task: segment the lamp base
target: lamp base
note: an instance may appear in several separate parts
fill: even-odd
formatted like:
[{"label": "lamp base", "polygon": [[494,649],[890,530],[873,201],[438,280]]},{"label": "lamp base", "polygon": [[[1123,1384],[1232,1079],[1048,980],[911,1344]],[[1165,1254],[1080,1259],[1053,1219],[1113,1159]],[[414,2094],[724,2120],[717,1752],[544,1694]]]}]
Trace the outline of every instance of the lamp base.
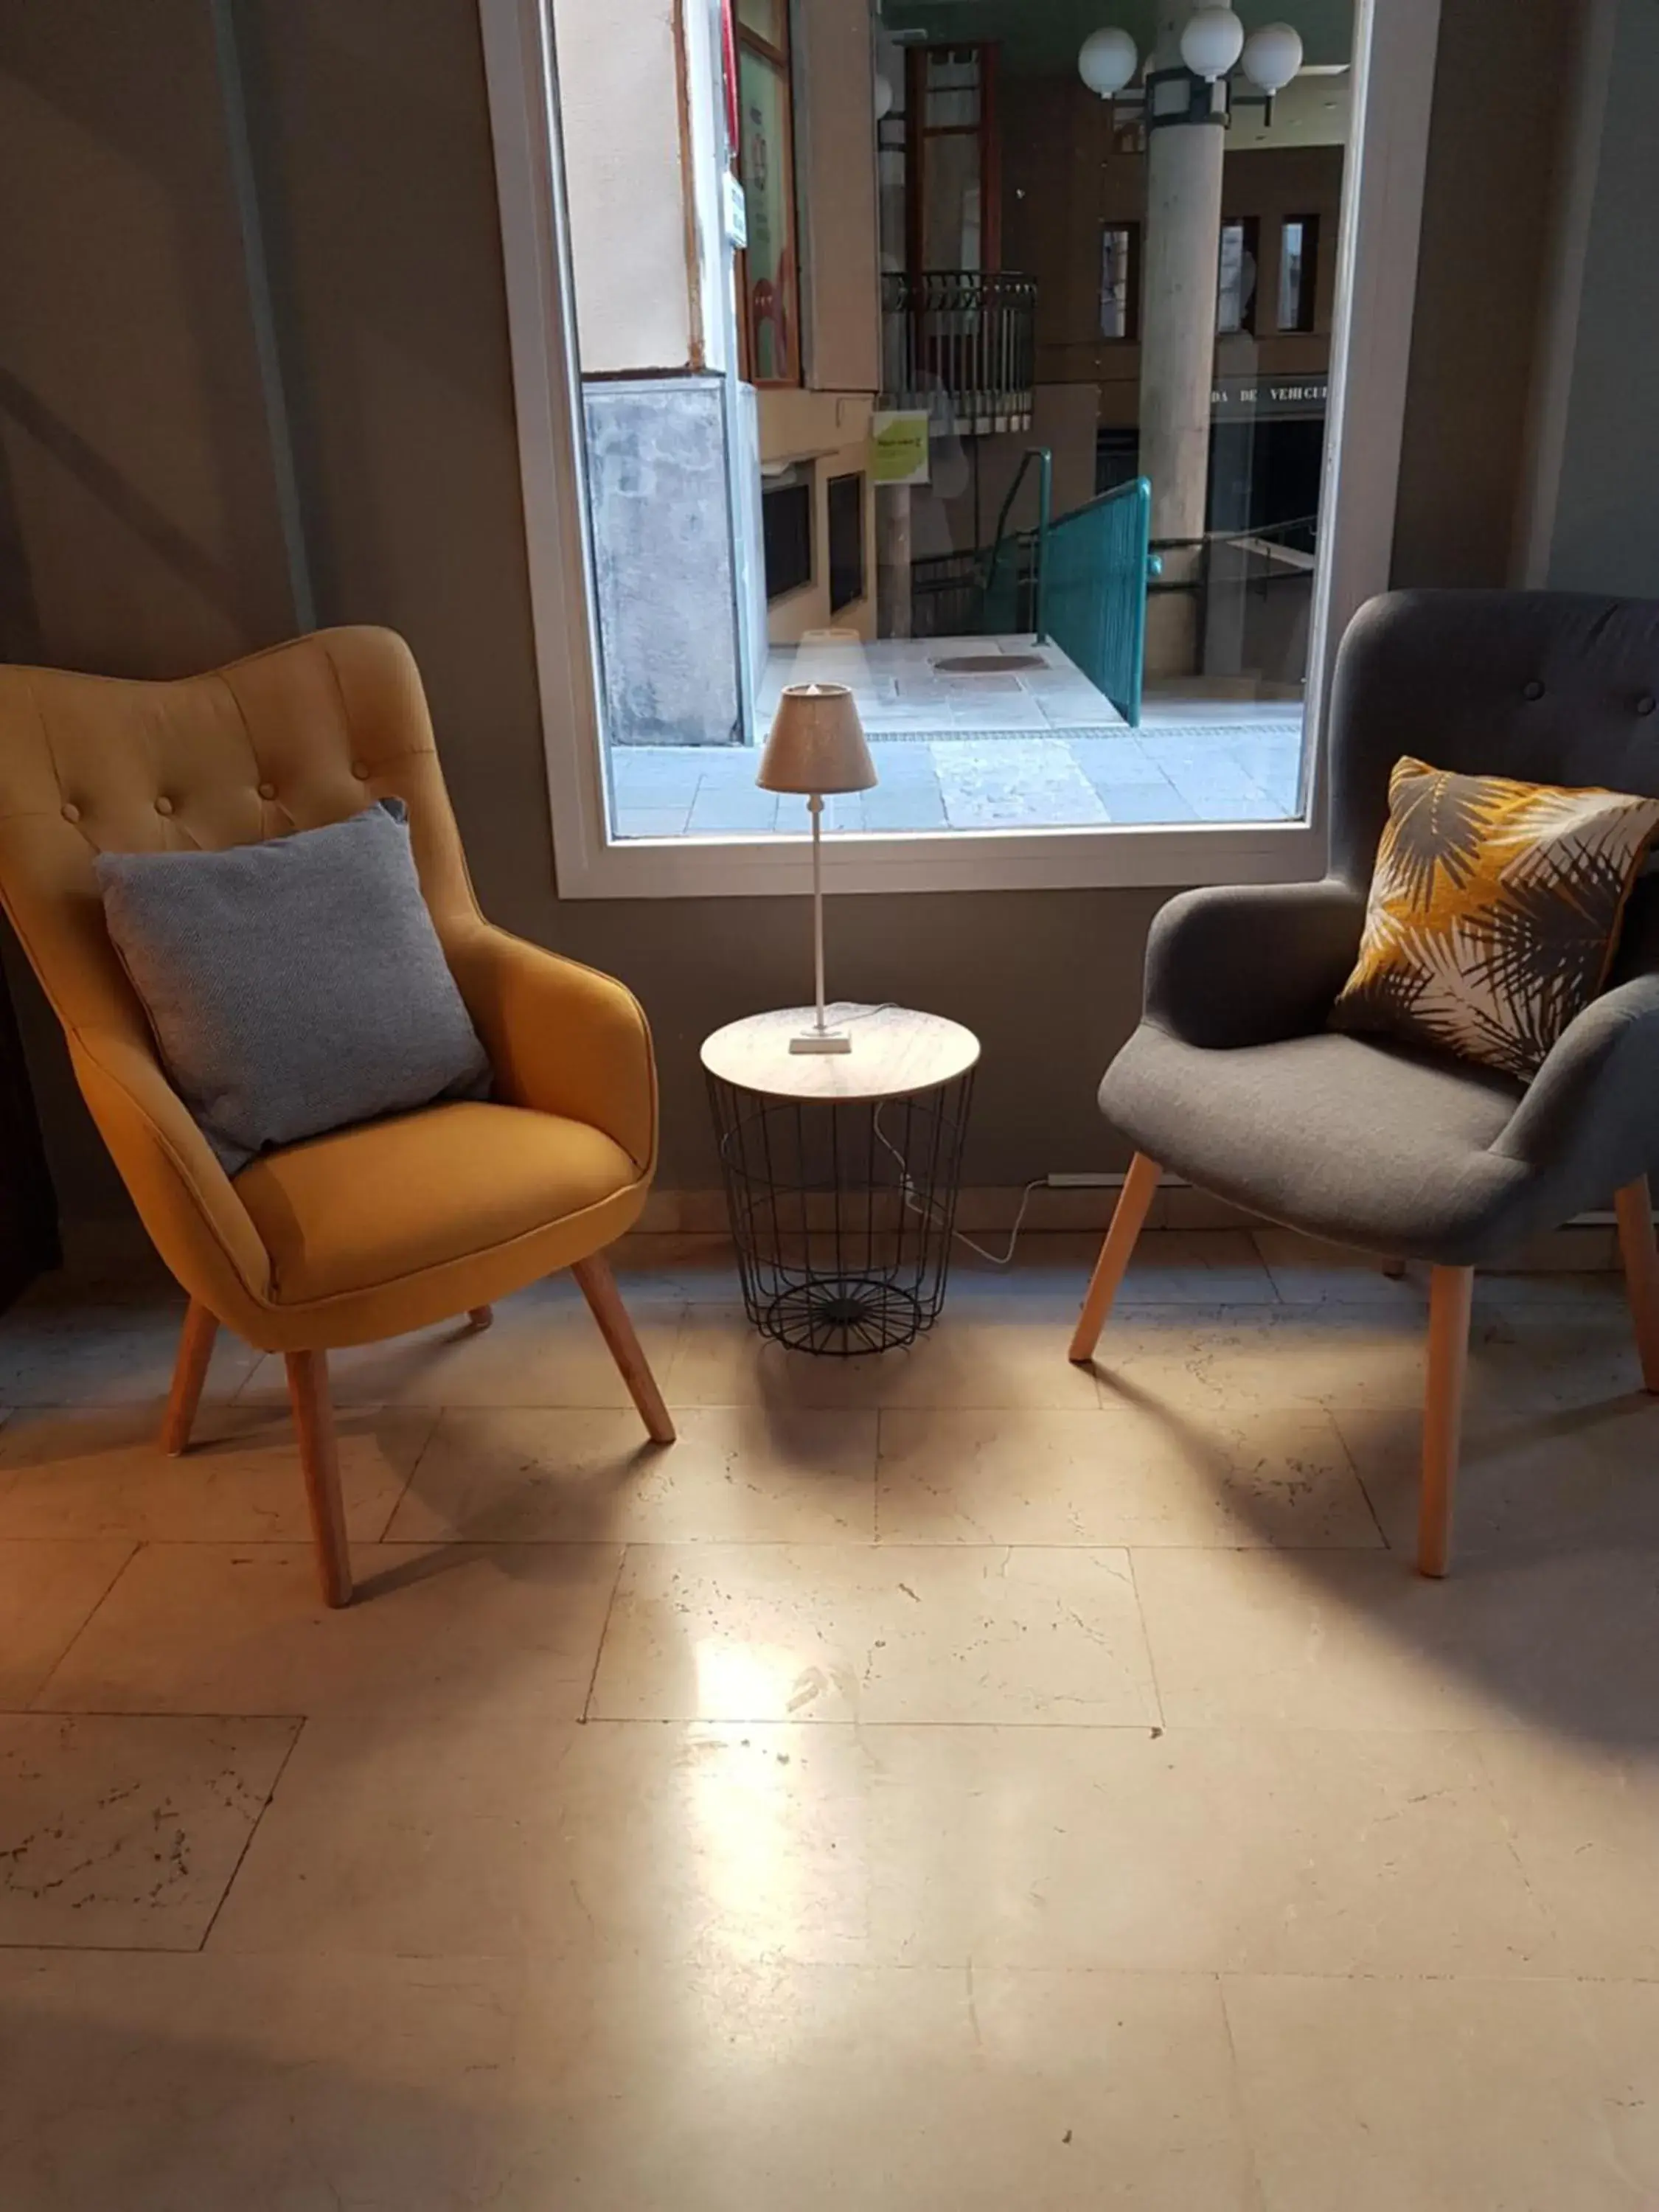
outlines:
[{"label": "lamp base", "polygon": [[853,1041],[848,1032],[834,1030],[812,1030],[791,1036],[787,1048],[792,1054],[835,1054],[850,1053]]}]

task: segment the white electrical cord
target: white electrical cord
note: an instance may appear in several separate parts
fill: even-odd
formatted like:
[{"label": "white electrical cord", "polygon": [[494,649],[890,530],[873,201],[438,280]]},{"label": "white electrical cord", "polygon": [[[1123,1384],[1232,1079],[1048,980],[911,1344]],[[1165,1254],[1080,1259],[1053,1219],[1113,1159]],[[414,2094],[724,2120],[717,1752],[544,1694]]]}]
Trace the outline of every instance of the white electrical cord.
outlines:
[{"label": "white electrical cord", "polygon": [[[924,1199],[918,1191],[902,1152],[886,1135],[880,1125],[881,1105],[878,1105],[872,1119],[874,1133],[883,1147],[898,1164],[901,1176],[900,1191],[907,1208],[934,1227],[942,1225],[943,1210],[935,1200]],[[953,1229],[951,1233],[958,1241],[992,1266],[1000,1268],[1011,1265],[1033,1192],[1047,1183],[1047,1176],[1039,1176],[1025,1183],[1005,1253],[998,1255],[961,1231]]]}]

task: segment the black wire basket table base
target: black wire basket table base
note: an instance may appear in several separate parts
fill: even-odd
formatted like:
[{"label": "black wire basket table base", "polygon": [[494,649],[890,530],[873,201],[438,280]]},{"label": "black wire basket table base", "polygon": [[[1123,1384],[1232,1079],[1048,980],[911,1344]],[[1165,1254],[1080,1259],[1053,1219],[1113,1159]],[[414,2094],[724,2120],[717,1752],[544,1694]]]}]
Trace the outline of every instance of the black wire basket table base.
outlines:
[{"label": "black wire basket table base", "polygon": [[[972,1060],[941,1084],[893,1097],[782,1096],[749,1088],[715,1072],[706,1048],[709,1093],[745,1310],[757,1328],[792,1350],[845,1358],[907,1346],[933,1324],[944,1305],[973,1077]],[[802,1089],[857,1079],[844,1059],[835,1073],[801,1071]],[[769,1079],[781,1084],[796,1074],[787,1067]]]}]

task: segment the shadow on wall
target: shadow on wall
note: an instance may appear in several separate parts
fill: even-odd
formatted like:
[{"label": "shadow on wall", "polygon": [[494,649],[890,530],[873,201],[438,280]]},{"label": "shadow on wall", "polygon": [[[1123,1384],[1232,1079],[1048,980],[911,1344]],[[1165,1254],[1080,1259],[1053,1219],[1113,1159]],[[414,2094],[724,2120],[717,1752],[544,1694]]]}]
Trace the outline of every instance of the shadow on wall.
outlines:
[{"label": "shadow on wall", "polygon": [[50,661],[122,675],[164,676],[211,664],[278,636],[291,619],[220,100],[210,9],[143,11],[96,0],[70,0],[61,8],[7,9],[0,27],[0,287],[8,307],[0,342],[0,410],[14,562],[27,580],[29,646]]}]

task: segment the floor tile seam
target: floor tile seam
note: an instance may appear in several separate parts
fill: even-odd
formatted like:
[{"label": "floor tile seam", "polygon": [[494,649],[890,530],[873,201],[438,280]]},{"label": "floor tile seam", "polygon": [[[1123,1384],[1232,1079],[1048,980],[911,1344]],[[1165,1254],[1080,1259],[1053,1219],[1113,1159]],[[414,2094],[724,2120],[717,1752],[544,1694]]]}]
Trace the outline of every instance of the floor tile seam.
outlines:
[{"label": "floor tile seam", "polygon": [[[1006,1962],[975,1955],[971,1960],[975,1975],[1049,1981],[1061,1976],[1087,1979],[1215,1984],[1224,2004],[1227,1986],[1289,1982],[1313,1985],[1367,1984],[1401,1988],[1479,1988],[1505,1990],[1520,1984],[1543,1989],[1644,1989],[1659,1986],[1656,1976],[1469,1972],[1439,1975],[1366,1970],[1324,1972],[1103,1963],[1060,1965]],[[0,1939],[0,1953],[15,1960],[32,1956],[43,1965],[83,1956],[129,1957],[142,1955],[215,1963],[285,1961],[313,1968],[324,1959],[393,1966],[494,1968],[521,1953],[469,1950],[428,1951],[347,1948],[317,1952],[216,1947],[210,1951],[155,1945],[20,1943]],[[811,1975],[957,1977],[969,1961],[965,1955],[934,1961],[896,1958],[890,1960],[791,1958],[771,1953],[738,1959],[689,1949],[648,1955],[619,1945],[607,1948],[617,1963],[658,1971],[678,1967],[695,1970],[718,1964],[722,1972],[762,1975],[779,1971]]]},{"label": "floor tile seam", "polygon": [[1338,1409],[1327,1409],[1326,1416],[1351,1475],[1357,1485],[1383,1549],[1405,1557],[1392,1543],[1370,1486],[1346,1433]]},{"label": "floor tile seam", "polygon": [[1157,1715],[1154,1734],[1156,1740],[1164,1737],[1167,1726],[1167,1718],[1151,1632],[1139,1586],[1133,1548],[1125,1547],[1130,1583]]},{"label": "floor tile seam", "polygon": [[[1177,1743],[1191,1738],[1325,1741],[1334,1736],[1370,1742],[1419,1741],[1478,1747],[1493,1740],[1557,1742],[1549,1732],[1491,1723],[1401,1728],[1370,1723],[1248,1720],[1228,1722],[1191,1720],[1175,1723],[972,1720],[801,1719],[799,1716],[739,1719],[634,1716],[554,1720],[552,1726],[654,1729],[744,1728],[855,1733],[866,1729],[980,1729],[1149,1738]],[[150,1707],[0,1708],[0,1721],[28,1720],[45,1723],[94,1720],[154,1722],[231,1726],[246,1722],[285,1723],[300,1731],[307,1723],[375,1724],[404,1711],[413,1716],[443,1710],[417,1703],[404,1709],[391,1705],[297,1711],[291,1708],[228,1711],[217,1708]],[[1613,1747],[1597,1742],[1589,1748],[1659,1753],[1658,1729],[1651,1738],[1623,1737]]]},{"label": "floor tile seam", "polygon": [[631,1547],[625,1542],[620,1546],[599,1632],[595,1641],[592,1659],[580,1710],[576,1717],[579,1723],[585,1724],[592,1717],[592,1710],[597,1682],[604,1653]]},{"label": "floor tile seam", "polygon": [[[444,1410],[440,1407],[418,1409],[431,1413],[424,1435],[402,1484],[390,1504],[377,1535],[370,1540],[377,1545],[384,1543],[393,1522],[413,1486],[416,1476],[433,1446],[444,1418]],[[383,1413],[392,1409],[383,1407],[377,1410]]]},{"label": "floor tile seam", "polygon": [[1236,2022],[1229,2002],[1226,1975],[1218,1969],[1213,1977],[1216,2001],[1227,2048],[1230,2114],[1235,2133],[1243,2146],[1255,2212],[1269,2212],[1269,2199],[1265,2171],[1265,2144],[1258,2140],[1258,2130],[1252,2123],[1251,2109],[1245,2093],[1244,2071],[1239,2051]]},{"label": "floor tile seam", "polygon": [[52,1685],[97,1616],[146,1547],[143,1540],[118,1539],[58,1540],[64,1540],[125,1542],[129,1549],[60,1653],[30,1697],[26,1711],[40,1711],[39,1701],[46,1696]]},{"label": "floor tile seam", "polygon": [[[702,1729],[810,1730],[816,1733],[907,1730],[915,1733],[973,1730],[1119,1737],[1162,1741],[1177,1747],[1186,1741],[1232,1739],[1257,1742],[1323,1744],[1335,1737],[1370,1744],[1411,1742],[1443,1746],[1478,1745],[1490,1739],[1531,1738],[1526,1731],[1492,1724],[1451,1727],[1395,1728],[1376,1724],[1246,1721],[1235,1723],[1117,1721],[830,1718],[810,1719],[784,1715],[739,1717],[635,1715],[555,1717],[547,1726],[587,1729]],[[393,1705],[313,1711],[310,1714],[270,1711],[222,1712],[180,1709],[84,1709],[0,1712],[0,1720],[142,1720],[232,1724],[246,1720],[371,1727],[404,1713],[414,1717],[449,1709],[416,1705],[404,1709]],[[1659,1752],[1659,1738],[1626,1741],[1627,1750]],[[540,1716],[520,1715],[525,1725],[543,1726]],[[500,1715],[504,1724],[515,1723],[509,1708]]]},{"label": "floor tile seam", "polygon": [[223,1886],[195,1950],[198,1953],[206,1952],[214,1929],[234,1887],[254,1839],[273,1802],[307,1723],[303,1717],[294,1728],[288,1744],[254,1820],[250,1823],[229,1875]]},{"label": "floor tile seam", "polygon": [[[1018,1717],[971,1719],[947,1717],[811,1718],[770,1711],[748,1714],[643,1713],[589,1714],[580,1724],[723,1729],[793,1727],[813,1730],[846,1728],[872,1729],[1073,1730],[1091,1734],[1149,1735],[1155,1739],[1248,1735],[1256,1731],[1314,1739],[1357,1739],[1396,1742],[1437,1741],[1464,1735],[1510,1736],[1530,1741],[1532,1733],[1523,1721],[1507,1727],[1497,1717],[1468,1730],[1373,1723],[1359,1729],[1348,1723],[1222,1723],[1181,1719],[1166,1723],[1118,1720],[1065,1722]],[[387,1705],[316,1714],[316,1718],[380,1718],[402,1711],[448,1713],[448,1707]],[[1619,1747],[1634,1753],[1659,1754],[1659,1736],[1619,1738]],[[573,1726],[579,1717],[565,1716]]]}]

